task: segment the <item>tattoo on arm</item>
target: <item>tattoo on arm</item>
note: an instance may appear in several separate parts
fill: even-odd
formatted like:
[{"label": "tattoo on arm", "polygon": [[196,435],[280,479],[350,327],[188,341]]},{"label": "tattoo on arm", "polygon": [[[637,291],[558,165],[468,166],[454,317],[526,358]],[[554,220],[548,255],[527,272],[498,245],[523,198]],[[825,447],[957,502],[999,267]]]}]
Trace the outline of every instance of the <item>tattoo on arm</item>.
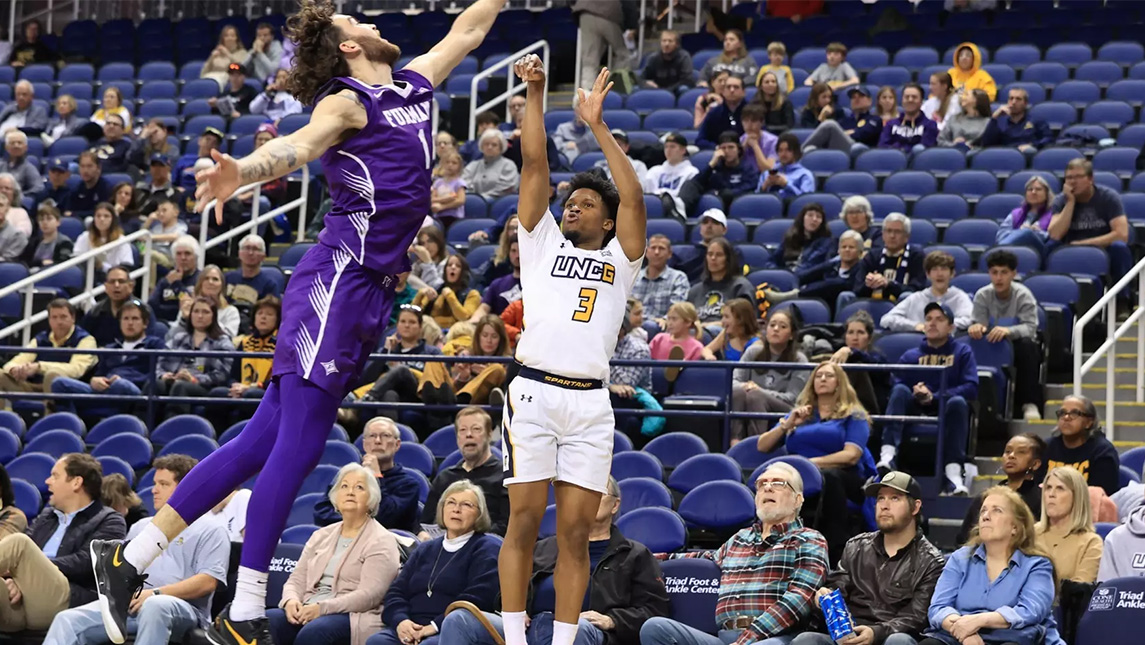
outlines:
[{"label": "tattoo on arm", "polygon": [[305,162],[300,160],[296,146],[287,139],[276,139],[268,142],[251,155],[240,162],[240,168],[241,180],[243,184],[267,181],[285,175],[302,166]]}]

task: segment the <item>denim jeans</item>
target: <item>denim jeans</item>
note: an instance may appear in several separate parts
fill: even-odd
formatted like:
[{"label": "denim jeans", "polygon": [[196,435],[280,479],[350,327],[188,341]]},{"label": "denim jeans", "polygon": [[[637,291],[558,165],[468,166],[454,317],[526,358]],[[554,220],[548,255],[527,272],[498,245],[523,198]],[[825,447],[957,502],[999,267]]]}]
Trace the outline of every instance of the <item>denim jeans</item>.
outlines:
[{"label": "denim jeans", "polygon": [[[742,630],[720,630],[718,635],[712,635],[693,628],[671,619],[662,617],[653,617],[644,623],[640,631],[640,645],[727,645],[736,641],[742,633]],[[796,635],[781,635],[755,641],[755,645],[789,645]]]},{"label": "denim jeans", "polygon": [[284,609],[272,609],[267,611],[271,634],[276,645],[337,645],[348,642],[351,637],[350,617],[347,613],[323,615],[302,626],[290,623],[286,618]]},{"label": "denim jeans", "polygon": [[[165,645],[172,639],[181,640],[186,631],[200,626],[201,615],[192,605],[183,600],[166,595],[157,595],[146,599],[137,615],[127,617],[127,632],[135,634],[134,642],[138,645]],[[66,610],[56,615],[43,641],[45,645],[102,645],[109,642],[97,602],[93,602],[76,608]]]},{"label": "denim jeans", "polygon": [[[439,645],[493,645],[493,639],[476,618],[467,611],[454,611],[446,616],[441,629]],[[552,641],[553,615],[549,612],[543,612],[533,617],[527,631],[527,642],[531,645],[546,645]],[[573,645],[603,645],[605,633],[582,618],[578,624],[578,631]],[[496,629],[503,635],[503,624],[500,616],[489,612],[484,612],[485,616]]]},{"label": "denim jeans", "polygon": [[[80,380],[66,377],[58,377],[52,382],[51,389],[52,393],[75,394],[91,394],[95,393],[90,385]],[[112,395],[141,395],[141,390],[131,382],[123,378],[119,378],[110,383],[108,389],[103,392]],[[106,405],[89,402],[83,402],[78,405],[87,412],[93,413],[106,411],[109,415],[117,413],[125,407],[125,402],[119,401],[109,401]],[[71,400],[56,400],[56,410],[76,413],[76,403]]]},{"label": "denim jeans", "polygon": [[[402,645],[401,640],[396,633],[395,629],[388,627],[384,627],[381,631],[368,638],[366,645]],[[419,645],[438,645],[440,634],[423,639],[419,643]],[[348,638],[337,643],[348,642]]]},{"label": "denim jeans", "polygon": [[[826,634],[814,632],[806,632],[797,636],[791,643],[791,645],[835,645],[835,641],[830,636]],[[889,635],[883,645],[917,645],[917,641],[911,635],[904,633],[897,633]]]},{"label": "denim jeans", "polygon": [[[945,415],[942,420],[942,430],[941,445],[943,464],[961,464],[965,462],[969,430],[969,405],[962,396],[954,396],[946,399]],[[926,406],[919,404],[913,394],[912,388],[899,382],[892,390],[886,410],[887,415],[915,416],[925,414],[936,415],[938,411],[938,404],[937,400]],[[896,421],[885,422],[883,429],[882,445],[890,445],[898,449],[903,439],[904,423]]]},{"label": "denim jeans", "polygon": [[1044,234],[1027,228],[1021,228],[1000,234],[997,240],[997,245],[1018,246],[1024,246],[1035,250],[1044,258],[1048,251],[1047,244],[1048,237]]}]

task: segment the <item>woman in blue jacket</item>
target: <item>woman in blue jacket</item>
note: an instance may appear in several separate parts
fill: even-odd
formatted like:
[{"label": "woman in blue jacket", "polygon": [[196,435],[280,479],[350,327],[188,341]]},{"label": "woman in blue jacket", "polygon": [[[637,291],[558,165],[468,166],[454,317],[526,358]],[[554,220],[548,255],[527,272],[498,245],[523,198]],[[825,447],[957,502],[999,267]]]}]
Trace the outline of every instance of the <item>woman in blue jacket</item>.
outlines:
[{"label": "woman in blue jacket", "polygon": [[784,236],[783,240],[773,253],[767,268],[786,269],[795,274],[801,285],[805,282],[805,275],[830,259],[834,244],[827,226],[824,207],[817,203],[810,203],[803,207]]},{"label": "woman in blue jacket", "polygon": [[1052,614],[1055,591],[1055,572],[1049,556],[1037,547],[1033,515],[1017,493],[1006,486],[998,486],[986,491],[977,528],[973,530],[968,544],[950,556],[933,593],[928,613],[930,628],[919,645],[981,645],[985,643],[1013,643],[1017,645],[1064,645]]}]

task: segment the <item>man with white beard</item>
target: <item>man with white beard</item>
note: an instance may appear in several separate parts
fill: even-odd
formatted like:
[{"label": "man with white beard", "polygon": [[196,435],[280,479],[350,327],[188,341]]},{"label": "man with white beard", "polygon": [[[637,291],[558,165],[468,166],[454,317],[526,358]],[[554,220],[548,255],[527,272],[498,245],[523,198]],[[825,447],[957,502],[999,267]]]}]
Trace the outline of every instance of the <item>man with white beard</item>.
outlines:
[{"label": "man with white beard", "polygon": [[804,527],[798,515],[804,501],[802,479],[796,468],[778,461],[766,469],[755,481],[756,522],[738,532],[717,550],[683,554],[678,557],[697,557],[711,559],[722,569],[715,617],[720,632],[714,636],[668,618],[654,617],[645,622],[640,632],[640,645],[786,645],[807,626],[816,592],[825,583],[828,564],[826,541],[820,532]]}]

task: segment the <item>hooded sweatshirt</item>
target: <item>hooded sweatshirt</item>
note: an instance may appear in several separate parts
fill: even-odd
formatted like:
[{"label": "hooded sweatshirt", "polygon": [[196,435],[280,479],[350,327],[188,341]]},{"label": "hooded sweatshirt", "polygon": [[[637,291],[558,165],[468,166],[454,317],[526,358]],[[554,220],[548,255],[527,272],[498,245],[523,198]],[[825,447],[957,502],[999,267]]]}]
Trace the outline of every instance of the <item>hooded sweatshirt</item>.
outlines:
[{"label": "hooded sweatshirt", "polygon": [[[953,337],[949,337],[943,345],[937,348],[930,346],[926,339],[922,340],[918,348],[907,350],[896,362],[900,364],[912,364],[947,367],[946,390],[947,397],[961,396],[968,401],[976,400],[979,384],[976,361],[972,351],[968,345],[954,342]],[[894,376],[896,383],[912,383],[923,382],[929,390],[938,396],[942,371],[927,371],[908,371],[896,372]]]},{"label": "hooded sweatshirt", "polygon": [[1098,581],[1106,581],[1123,577],[1145,577],[1145,507],[1139,507],[1127,518],[1124,524],[1115,528],[1107,535],[1097,577]]},{"label": "hooded sweatshirt", "polygon": [[955,327],[959,330],[966,330],[971,323],[973,304],[968,294],[956,287],[950,286],[941,297],[935,294],[932,287],[911,294],[897,303],[893,309],[882,317],[880,324],[883,328],[896,332],[916,331],[916,326],[925,320],[925,307],[932,302],[939,302],[951,308],[955,315]]},{"label": "hooded sweatshirt", "polygon": [[[981,53],[975,44],[965,41],[954,50],[953,66],[949,71],[956,91],[967,92],[977,89],[982,89],[987,93],[991,101],[995,100],[997,95],[997,89],[994,79],[985,71],[981,69],[982,63]],[[964,71],[958,66],[957,59],[959,53],[964,47],[968,47],[973,53],[973,62],[970,70]]]}]

